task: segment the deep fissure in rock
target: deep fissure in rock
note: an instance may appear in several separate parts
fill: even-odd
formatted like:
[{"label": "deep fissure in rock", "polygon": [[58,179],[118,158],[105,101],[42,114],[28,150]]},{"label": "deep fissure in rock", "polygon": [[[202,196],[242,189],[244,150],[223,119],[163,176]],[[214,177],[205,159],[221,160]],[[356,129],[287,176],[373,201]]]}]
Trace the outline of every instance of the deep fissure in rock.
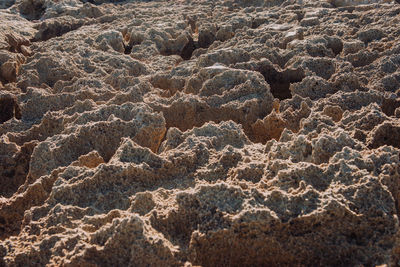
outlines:
[{"label": "deep fissure in rock", "polygon": [[133,46],[131,45],[124,45],[124,54],[130,55],[129,54],[131,53]]},{"label": "deep fissure in rock", "polygon": [[21,117],[21,111],[19,106],[15,98],[10,95],[3,95],[5,96],[0,96],[0,124],[5,122],[15,117],[15,118],[20,119]]},{"label": "deep fissure in rock", "polygon": [[260,72],[264,77],[266,81],[270,86],[271,92],[275,98],[282,100],[287,99],[292,97],[290,90],[290,84],[294,83],[301,82],[305,76],[304,71],[300,69],[292,70],[294,69],[288,69],[282,72],[277,71],[273,67],[269,66],[264,66],[266,67],[261,68]]},{"label": "deep fissure in rock", "polygon": [[196,43],[194,42],[192,38],[190,38],[189,41],[183,49],[180,54],[183,60],[190,60],[190,59],[192,56],[193,52],[197,47]]}]

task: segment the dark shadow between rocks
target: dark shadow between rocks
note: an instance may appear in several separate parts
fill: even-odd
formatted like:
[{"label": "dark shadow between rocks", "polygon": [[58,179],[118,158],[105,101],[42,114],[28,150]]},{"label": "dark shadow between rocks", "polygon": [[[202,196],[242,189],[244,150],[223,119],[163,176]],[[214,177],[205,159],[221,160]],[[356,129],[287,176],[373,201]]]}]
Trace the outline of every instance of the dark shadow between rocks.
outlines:
[{"label": "dark shadow between rocks", "polygon": [[46,9],[44,0],[26,0],[22,1],[19,7],[20,14],[25,18],[29,20],[39,20],[43,15]]},{"label": "dark shadow between rocks", "polygon": [[27,175],[29,171],[30,159],[34,149],[37,145],[37,141],[31,141],[33,142],[28,142],[23,145],[18,153],[13,157],[8,159],[9,164],[5,164],[0,157],[0,163],[4,164],[5,168],[0,171],[0,175],[2,178],[0,181],[0,196],[8,198],[12,197],[12,196],[25,181]]},{"label": "dark shadow between rocks", "polygon": [[395,114],[395,110],[399,107],[400,107],[400,100],[398,99],[389,99],[385,98],[383,101],[381,108],[384,113],[388,116],[392,116]]},{"label": "dark shadow between rocks", "polygon": [[385,145],[392,146],[398,148],[400,148],[400,125],[398,124],[387,122],[385,122],[378,126],[370,133],[370,137],[368,143],[368,147],[372,149],[374,149]]},{"label": "dark shadow between rocks", "polygon": [[77,22],[71,21],[48,20],[41,23],[38,27],[38,31],[32,40],[34,42],[40,41],[44,41],[48,40],[52,38],[61,36],[71,31],[76,30],[82,26],[83,24],[82,22],[78,21]]},{"label": "dark shadow between rocks", "polygon": [[331,49],[335,56],[336,56],[342,52],[343,48],[343,44],[341,40],[339,39],[333,39],[332,41],[328,43],[327,47]]},{"label": "dark shadow between rocks", "polygon": [[15,117],[15,118],[20,119],[21,117],[21,111],[16,99],[14,96],[6,94],[7,95],[0,95],[0,124],[1,124]]},{"label": "dark shadow between rocks", "polygon": [[292,70],[294,69],[288,69],[282,72],[277,71],[271,66],[263,66],[259,71],[264,77],[266,81],[270,86],[271,92],[275,98],[282,100],[287,99],[292,97],[290,90],[290,84],[294,83],[301,82],[305,76],[304,71],[301,69]]},{"label": "dark shadow between rocks", "polygon": [[124,45],[124,54],[130,55],[129,54],[131,53],[133,46],[131,45]]},{"label": "dark shadow between rocks", "polygon": [[198,48],[197,47],[196,44],[192,38],[190,38],[189,41],[183,49],[180,54],[183,60],[190,60],[190,59],[192,56],[194,50]]}]

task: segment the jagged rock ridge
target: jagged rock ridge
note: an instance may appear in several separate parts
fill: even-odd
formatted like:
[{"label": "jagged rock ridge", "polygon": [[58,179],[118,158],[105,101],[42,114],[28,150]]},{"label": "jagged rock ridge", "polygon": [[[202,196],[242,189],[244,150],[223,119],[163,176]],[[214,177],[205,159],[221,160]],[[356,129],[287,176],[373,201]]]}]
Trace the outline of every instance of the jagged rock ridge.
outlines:
[{"label": "jagged rock ridge", "polygon": [[135,1],[81,0],[8,0],[0,3],[0,234],[0,266],[179,266],[364,265],[400,265],[399,207],[400,95],[400,6],[394,1],[354,0],[350,1],[242,0]]}]

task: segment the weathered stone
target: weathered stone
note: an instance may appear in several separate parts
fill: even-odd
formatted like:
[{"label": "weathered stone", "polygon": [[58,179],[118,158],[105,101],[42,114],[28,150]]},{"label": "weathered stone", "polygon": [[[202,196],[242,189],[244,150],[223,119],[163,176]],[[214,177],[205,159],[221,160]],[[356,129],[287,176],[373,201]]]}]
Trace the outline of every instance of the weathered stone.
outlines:
[{"label": "weathered stone", "polygon": [[5,0],[0,5],[0,28],[0,266],[281,266],[395,266],[399,265],[400,238],[399,223],[400,81],[399,6],[391,1],[360,0],[298,1],[268,0],[179,1],[45,0]]}]

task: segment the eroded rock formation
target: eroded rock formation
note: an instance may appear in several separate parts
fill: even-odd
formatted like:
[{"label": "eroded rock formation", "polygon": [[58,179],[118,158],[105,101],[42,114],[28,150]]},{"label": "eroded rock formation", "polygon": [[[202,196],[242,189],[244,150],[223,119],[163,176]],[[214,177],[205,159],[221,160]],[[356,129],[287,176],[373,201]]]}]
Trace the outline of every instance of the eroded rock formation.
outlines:
[{"label": "eroded rock formation", "polygon": [[400,159],[400,6],[396,1],[230,0],[147,1],[69,0],[8,0],[0,3],[0,242],[0,266],[225,266],[318,265],[351,266],[400,265],[399,199]]}]

